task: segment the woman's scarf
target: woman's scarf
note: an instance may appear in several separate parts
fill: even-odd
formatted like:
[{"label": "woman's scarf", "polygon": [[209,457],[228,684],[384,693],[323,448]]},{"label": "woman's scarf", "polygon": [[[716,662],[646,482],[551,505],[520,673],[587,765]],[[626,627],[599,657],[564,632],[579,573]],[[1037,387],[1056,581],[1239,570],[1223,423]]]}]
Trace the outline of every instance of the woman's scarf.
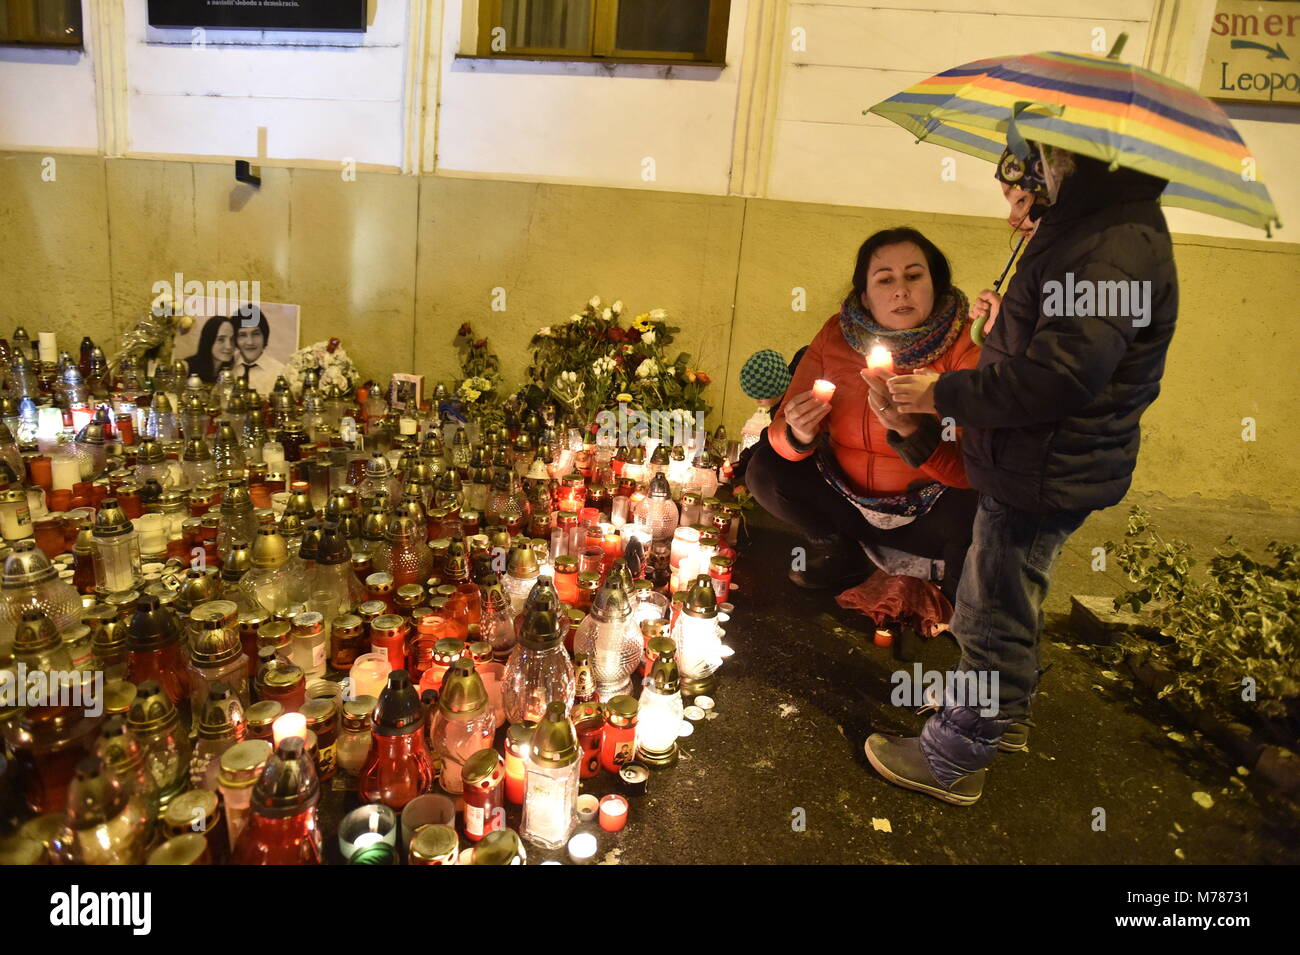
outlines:
[{"label": "woman's scarf", "polygon": [[863,307],[859,294],[852,292],[844,302],[839,316],[841,329],[847,344],[865,357],[874,345],[882,344],[891,351],[896,372],[903,373],[928,365],[944,354],[957,339],[968,316],[968,303],[964,294],[954,285],[936,305],[931,315],[917,327],[899,330],[887,329],[877,323],[867,309]]}]

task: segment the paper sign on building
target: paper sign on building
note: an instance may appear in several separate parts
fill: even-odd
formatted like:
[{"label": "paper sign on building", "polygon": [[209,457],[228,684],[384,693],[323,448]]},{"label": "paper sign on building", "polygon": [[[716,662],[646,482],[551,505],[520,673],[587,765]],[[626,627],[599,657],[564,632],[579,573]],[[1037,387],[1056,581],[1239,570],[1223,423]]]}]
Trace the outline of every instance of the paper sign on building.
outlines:
[{"label": "paper sign on building", "polygon": [[1300,2],[1279,2],[1275,0],[1219,0],[1211,29],[1199,92],[1212,99],[1280,104],[1300,104]]}]

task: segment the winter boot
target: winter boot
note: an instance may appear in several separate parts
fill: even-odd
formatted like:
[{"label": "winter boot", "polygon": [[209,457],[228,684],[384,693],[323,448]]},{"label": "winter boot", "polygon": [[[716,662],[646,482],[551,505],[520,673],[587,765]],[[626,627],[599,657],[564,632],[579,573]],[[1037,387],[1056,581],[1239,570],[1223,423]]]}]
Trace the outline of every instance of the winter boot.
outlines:
[{"label": "winter boot", "polygon": [[834,535],[824,538],[808,538],[805,547],[804,569],[791,569],[789,579],[799,587],[816,590],[848,587],[866,578],[873,568],[859,546],[852,541],[839,535]]},{"label": "winter boot", "polygon": [[949,786],[945,786],[935,778],[921,749],[919,738],[906,738],[874,734],[865,741],[865,752],[870,763],[887,781],[903,788],[927,794],[954,805],[968,806],[979,800],[987,771],[983,769],[957,779]]}]

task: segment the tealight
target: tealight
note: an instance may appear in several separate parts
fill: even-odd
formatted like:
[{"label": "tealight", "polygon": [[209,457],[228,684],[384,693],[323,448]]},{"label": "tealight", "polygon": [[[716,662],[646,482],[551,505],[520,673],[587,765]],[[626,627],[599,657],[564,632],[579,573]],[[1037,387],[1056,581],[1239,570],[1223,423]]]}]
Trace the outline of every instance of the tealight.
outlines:
[{"label": "tealight", "polygon": [[706,712],[714,709],[715,703],[714,699],[708,696],[701,695],[694,698],[694,706]]},{"label": "tealight", "polygon": [[835,383],[829,380],[823,379],[816,379],[812,388],[813,393],[818,399],[824,403],[828,403],[831,401],[836,389]]},{"label": "tealight", "polygon": [[889,375],[894,373],[893,355],[888,348],[880,343],[872,347],[868,356],[867,366],[870,371],[882,371]]},{"label": "tealight", "polygon": [[598,846],[596,837],[588,832],[580,832],[572,836],[567,845],[568,856],[574,864],[588,864],[592,862],[595,856]]},{"label": "tealight", "polygon": [[684,708],[683,712],[686,719],[691,722],[697,722],[704,719],[705,713],[704,709],[697,705],[692,705]]}]

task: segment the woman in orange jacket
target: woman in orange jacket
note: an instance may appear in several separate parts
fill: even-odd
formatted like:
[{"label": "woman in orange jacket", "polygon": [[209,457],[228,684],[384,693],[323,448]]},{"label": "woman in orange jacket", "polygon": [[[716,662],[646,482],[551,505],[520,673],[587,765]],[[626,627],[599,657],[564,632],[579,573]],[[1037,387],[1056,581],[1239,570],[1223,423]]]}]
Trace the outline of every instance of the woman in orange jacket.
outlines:
[{"label": "woman in orange jacket", "polygon": [[[969,540],[978,497],[965,478],[958,427],[933,415],[900,414],[890,401],[886,373],[867,373],[866,358],[874,345],[884,345],[891,352],[895,373],[940,372],[975,367],[979,351],[968,335],[968,304],[962,292],[951,284],[950,266],[942,252],[914,228],[896,228],[872,234],[859,250],[850,293],[839,312],[826,322],[803,356],[769,430],[770,446],[751,460],[746,477],[748,487],[765,510],[801,531],[809,540],[805,566],[789,574],[797,585],[813,588],[844,586],[867,575],[870,567],[861,545],[890,548],[945,563],[941,588],[952,600]],[[816,379],[827,379],[836,386],[829,403],[812,391]]]}]

